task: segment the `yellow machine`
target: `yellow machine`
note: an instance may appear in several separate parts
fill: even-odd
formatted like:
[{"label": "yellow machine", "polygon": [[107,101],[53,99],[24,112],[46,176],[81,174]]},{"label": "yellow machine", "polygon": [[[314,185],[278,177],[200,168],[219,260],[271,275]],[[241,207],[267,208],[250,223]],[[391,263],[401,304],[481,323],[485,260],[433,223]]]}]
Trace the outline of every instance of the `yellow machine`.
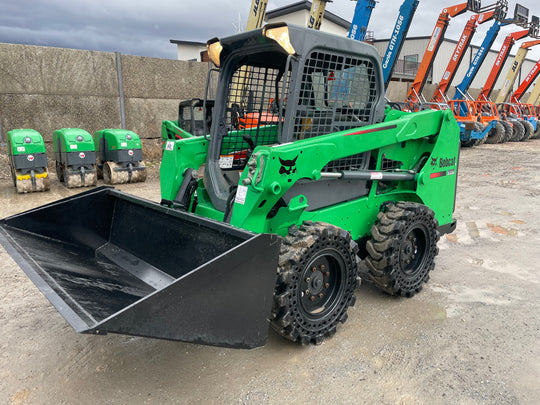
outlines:
[{"label": "yellow machine", "polygon": [[314,0],[311,7],[308,21],[307,28],[311,28],[319,30],[325,13],[326,3],[331,2],[331,0]]},{"label": "yellow machine", "polygon": [[540,96],[540,80],[538,80],[535,85],[526,103],[529,104],[535,105],[538,104]]},{"label": "yellow machine", "polygon": [[500,91],[495,102],[498,103],[504,103],[509,96],[513,88],[516,78],[524,59],[528,52],[530,48],[538,44],[540,44],[540,40],[534,40],[525,42],[521,45],[516,55],[509,71],[504,81]]}]

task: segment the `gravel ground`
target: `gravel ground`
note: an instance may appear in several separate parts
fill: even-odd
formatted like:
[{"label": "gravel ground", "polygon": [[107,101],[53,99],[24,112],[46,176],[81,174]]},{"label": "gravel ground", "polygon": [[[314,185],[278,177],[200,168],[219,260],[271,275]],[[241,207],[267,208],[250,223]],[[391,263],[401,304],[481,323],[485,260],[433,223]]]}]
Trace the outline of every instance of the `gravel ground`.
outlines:
[{"label": "gravel ground", "polygon": [[[349,318],[336,335],[319,346],[302,347],[290,343],[271,332],[267,346],[254,350],[235,350],[117,335],[99,336],[77,335],[1,247],[0,252],[0,404],[136,404],[140,403],[271,404],[538,404],[540,396],[540,277],[540,221],[537,216],[540,199],[540,140],[462,149],[456,207],[457,230],[439,241],[440,252],[430,281],[421,293],[410,299],[391,297],[364,283],[356,290],[357,305],[349,310]],[[47,193],[16,195],[7,168],[7,159],[4,151],[0,156],[0,218],[76,193],[59,184],[52,173],[51,190]],[[150,165],[147,183],[122,185],[119,189],[159,202],[158,163],[154,160]]]}]

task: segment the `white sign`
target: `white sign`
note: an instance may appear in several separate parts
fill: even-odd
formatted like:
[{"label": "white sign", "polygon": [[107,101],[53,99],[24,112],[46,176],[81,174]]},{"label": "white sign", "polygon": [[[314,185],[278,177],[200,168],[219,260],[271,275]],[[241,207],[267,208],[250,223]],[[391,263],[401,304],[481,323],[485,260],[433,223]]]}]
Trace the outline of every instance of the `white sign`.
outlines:
[{"label": "white sign", "polygon": [[235,203],[238,203],[244,206],[247,193],[247,186],[245,186],[239,185],[237,189],[235,200]]},{"label": "white sign", "polygon": [[226,169],[234,167],[233,166],[234,155],[221,155],[219,161],[219,167],[223,169]]}]

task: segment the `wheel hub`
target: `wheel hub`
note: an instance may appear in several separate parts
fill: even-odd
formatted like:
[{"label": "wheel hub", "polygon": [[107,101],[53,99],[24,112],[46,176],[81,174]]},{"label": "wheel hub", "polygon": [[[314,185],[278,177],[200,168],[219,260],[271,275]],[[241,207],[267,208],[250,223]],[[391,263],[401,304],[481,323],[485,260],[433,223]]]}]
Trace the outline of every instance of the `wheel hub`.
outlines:
[{"label": "wheel hub", "polygon": [[318,269],[314,272],[313,272],[310,278],[309,284],[309,288],[312,294],[316,294],[320,293],[323,288],[324,284],[324,277],[322,272]]}]

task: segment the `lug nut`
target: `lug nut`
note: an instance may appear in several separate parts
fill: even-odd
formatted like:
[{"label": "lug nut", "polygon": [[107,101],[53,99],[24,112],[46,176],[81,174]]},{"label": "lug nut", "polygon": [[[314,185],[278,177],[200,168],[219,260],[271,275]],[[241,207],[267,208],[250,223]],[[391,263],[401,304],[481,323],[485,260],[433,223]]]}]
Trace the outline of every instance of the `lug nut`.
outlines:
[{"label": "lug nut", "polygon": [[321,270],[325,270],[325,265],[321,265]]},{"label": "lug nut", "polygon": [[319,298],[323,298],[323,293],[319,293]]},{"label": "lug nut", "polygon": [[329,288],[330,284],[329,283],[325,283],[325,288]]},{"label": "lug nut", "polygon": [[304,280],[309,283],[310,282],[310,278],[308,277]]},{"label": "lug nut", "polygon": [[326,277],[327,275],[327,278],[330,274],[330,273],[328,270],[325,274]]},{"label": "lug nut", "polygon": [[318,269],[315,267],[314,267],[312,268],[312,272],[314,272]]},{"label": "lug nut", "polygon": [[315,299],[315,296],[311,296],[310,299],[312,301],[316,300]]},{"label": "lug nut", "polygon": [[310,293],[310,290],[308,289],[306,289],[305,292],[306,295]]}]

